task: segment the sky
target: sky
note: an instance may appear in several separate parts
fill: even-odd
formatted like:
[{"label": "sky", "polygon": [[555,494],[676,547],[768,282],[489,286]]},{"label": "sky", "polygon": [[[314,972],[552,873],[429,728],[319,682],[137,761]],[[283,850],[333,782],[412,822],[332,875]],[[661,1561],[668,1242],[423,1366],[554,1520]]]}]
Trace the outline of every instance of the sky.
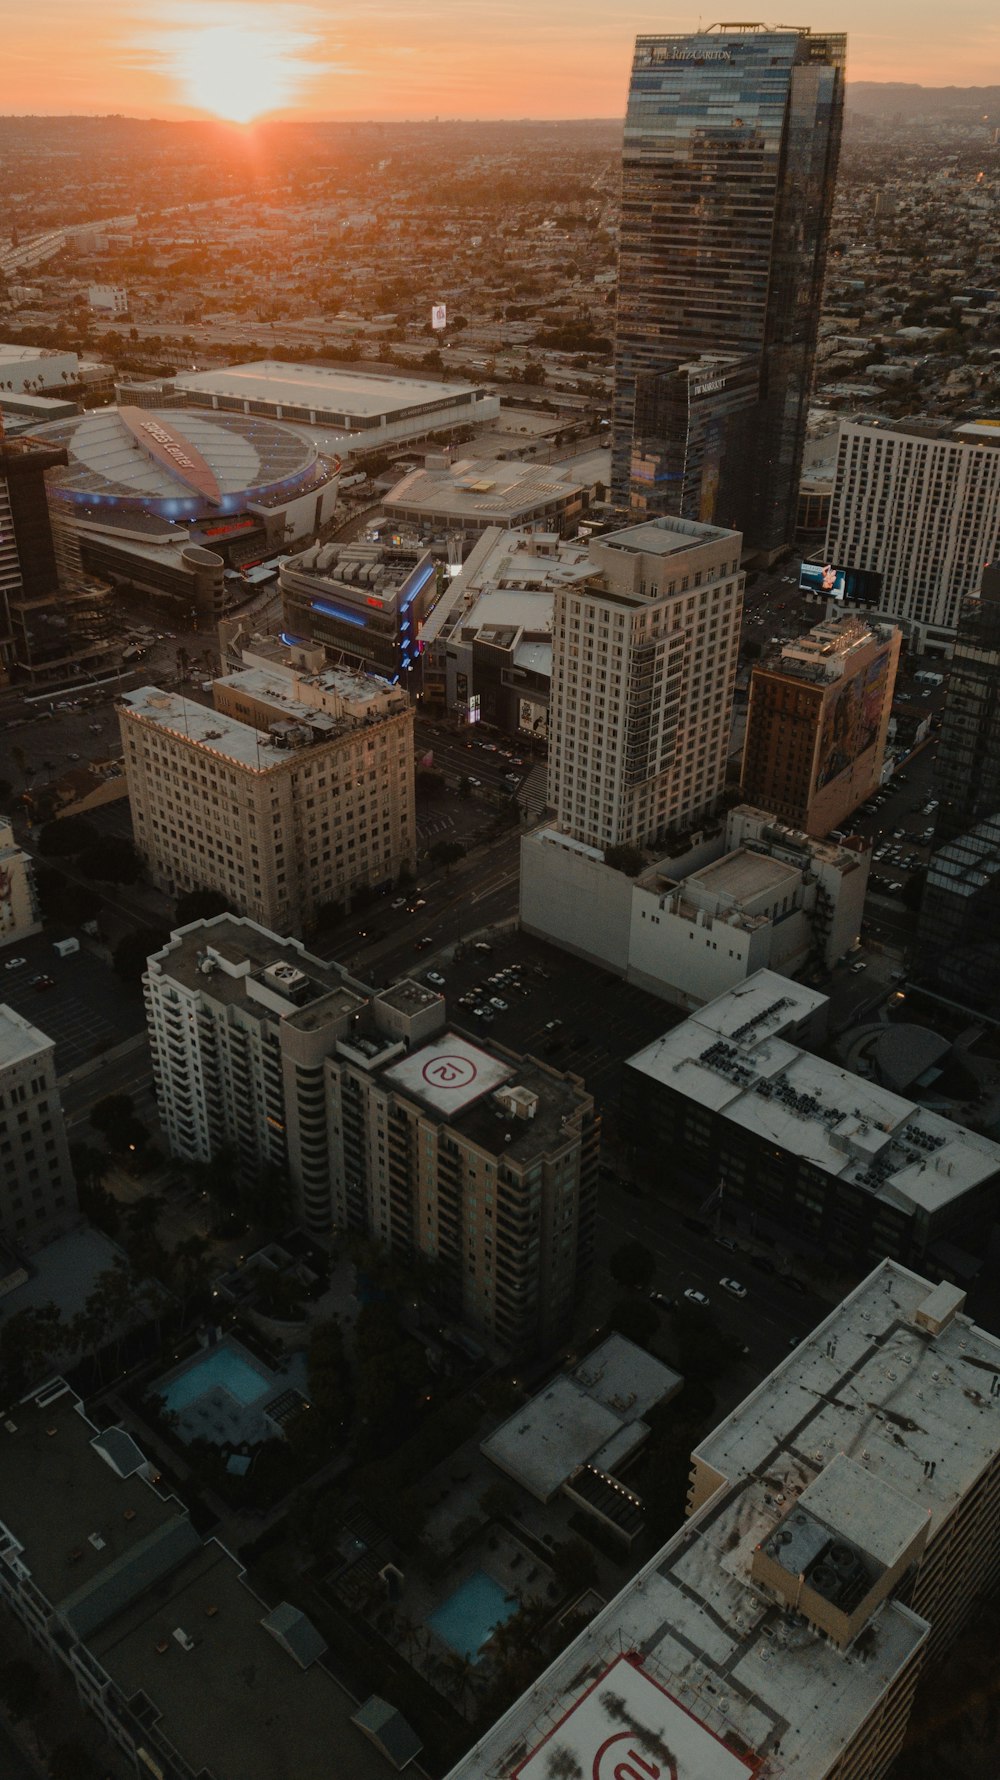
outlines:
[{"label": "sky", "polygon": [[[596,0],[365,0],[113,0],[5,0],[0,82],[0,114],[122,114],[173,119],[222,115],[243,123],[259,116],[307,119],[534,118],[616,117],[623,114],[633,39],[639,32],[683,33],[710,22],[713,15]],[[873,0],[796,0],[794,22],[849,33],[848,79],[904,81],[933,86],[1000,84],[1000,6],[993,0]]]}]

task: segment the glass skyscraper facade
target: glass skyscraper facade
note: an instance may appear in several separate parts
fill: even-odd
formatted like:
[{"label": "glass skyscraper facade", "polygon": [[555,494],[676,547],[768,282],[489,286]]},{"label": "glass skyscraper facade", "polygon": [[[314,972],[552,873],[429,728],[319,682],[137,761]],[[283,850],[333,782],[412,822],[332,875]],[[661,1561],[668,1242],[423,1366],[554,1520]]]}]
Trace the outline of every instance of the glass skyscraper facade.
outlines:
[{"label": "glass skyscraper facade", "polygon": [[[612,497],[622,506],[731,525],[743,530],[748,548],[773,555],[792,539],[842,122],[846,41],[844,36],[748,26],[719,28],[685,37],[640,36],[636,42],[625,127],[612,447]],[[686,446],[683,430],[652,427],[658,388],[703,355],[733,354],[741,366],[738,392],[727,393],[725,374],[716,392],[720,443],[709,456],[709,480],[684,477]],[[652,491],[647,467],[651,456],[660,460]]]},{"label": "glass skyscraper facade", "polygon": [[1000,564],[985,568],[980,597],[967,599],[961,607],[936,763],[935,788],[939,800],[933,849],[922,900],[913,980],[951,1001],[1000,1022]]}]

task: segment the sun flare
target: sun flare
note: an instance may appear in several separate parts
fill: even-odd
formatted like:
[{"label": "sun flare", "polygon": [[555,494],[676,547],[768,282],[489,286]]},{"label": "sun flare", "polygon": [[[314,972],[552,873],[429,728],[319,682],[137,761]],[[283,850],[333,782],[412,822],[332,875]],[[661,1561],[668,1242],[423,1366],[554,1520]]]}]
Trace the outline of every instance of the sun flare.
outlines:
[{"label": "sun flare", "polygon": [[222,21],[185,25],[171,31],[165,51],[165,63],[187,105],[242,125],[266,113],[284,109],[296,101],[304,85],[317,75],[316,62],[307,58],[317,42],[315,35],[287,24],[268,23],[255,7],[226,9],[229,15]]}]

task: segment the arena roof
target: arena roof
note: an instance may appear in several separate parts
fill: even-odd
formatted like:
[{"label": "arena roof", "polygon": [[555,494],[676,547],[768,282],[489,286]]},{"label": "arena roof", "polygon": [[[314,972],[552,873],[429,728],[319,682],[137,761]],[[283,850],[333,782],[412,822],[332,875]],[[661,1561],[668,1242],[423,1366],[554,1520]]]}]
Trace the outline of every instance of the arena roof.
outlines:
[{"label": "arena roof", "polygon": [[37,436],[68,451],[69,463],[48,476],[49,490],[58,498],[86,508],[139,508],[173,517],[239,509],[250,501],[266,500],[282,490],[290,496],[330,481],[339,467],[335,461],[322,457],[314,444],[298,431],[265,417],[208,413],[203,410],[144,410],[126,407],[97,410],[37,429]]}]

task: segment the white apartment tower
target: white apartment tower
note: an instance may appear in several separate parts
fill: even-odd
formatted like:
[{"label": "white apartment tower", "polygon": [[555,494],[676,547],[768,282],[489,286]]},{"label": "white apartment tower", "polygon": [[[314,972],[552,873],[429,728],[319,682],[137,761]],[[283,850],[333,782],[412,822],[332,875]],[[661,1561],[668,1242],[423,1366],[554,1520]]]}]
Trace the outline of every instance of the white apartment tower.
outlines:
[{"label": "white apartment tower", "polygon": [[161,1122],[173,1155],[206,1161],[225,1147],[234,1151],[244,1181],[260,1181],[269,1164],[288,1177],[291,1215],[321,1240],[340,1228],[364,1231],[406,1262],[421,1254],[437,1264],[455,1312],[506,1351],[522,1351],[566,1333],[578,1288],[590,1265],[594,1238],[599,1120],[582,1081],[447,1030],[444,998],[418,982],[402,980],[374,994],[339,968],[245,919],[223,916],[180,929],[148,963],[144,981],[149,1035]]},{"label": "white apartment tower", "polygon": [[54,1063],[55,1042],[9,1006],[0,1005],[0,1235],[24,1249],[41,1246],[76,1222],[77,1198]]},{"label": "white apartment tower", "polygon": [[216,888],[239,910],[280,932],[302,931],[324,902],[347,902],[356,886],[385,884],[414,860],[415,835],[412,708],[404,691],[380,679],[335,668],[307,674],[270,661],[214,682],[215,709],[151,686],[124,694],[118,708],[136,843],[155,881],[171,895],[195,888]]},{"label": "white apartment tower", "polygon": [[580,842],[602,850],[621,844],[647,846],[667,831],[682,828],[714,808],[724,785],[732,699],[737,663],[744,578],[739,569],[742,539],[736,531],[665,516],[591,540],[593,578],[555,590],[550,731],[549,801],[555,807],[557,828]]},{"label": "white apartment tower", "polygon": [[860,416],[841,423],[835,480],[826,543],[826,559],[836,565],[878,572],[883,584],[877,612],[900,621],[913,648],[944,654],[953,642],[961,600],[979,589],[983,566],[1000,554],[1000,421],[978,420],[954,427],[931,419],[898,423]]}]

